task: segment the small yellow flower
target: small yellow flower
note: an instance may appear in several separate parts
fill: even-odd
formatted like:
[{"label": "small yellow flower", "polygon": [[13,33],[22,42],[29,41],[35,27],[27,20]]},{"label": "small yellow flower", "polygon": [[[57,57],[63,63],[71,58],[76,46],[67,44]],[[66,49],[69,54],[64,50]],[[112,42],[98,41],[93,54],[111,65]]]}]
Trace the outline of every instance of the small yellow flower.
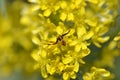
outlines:
[{"label": "small yellow flower", "polygon": [[92,67],[90,72],[89,73],[85,73],[84,77],[83,75],[83,80],[103,80],[110,76],[110,72],[102,68],[100,68]]},{"label": "small yellow flower", "polygon": [[69,13],[67,17],[67,20],[72,21],[74,20],[74,16],[73,13]]},{"label": "small yellow flower", "polygon": [[67,16],[67,14],[65,13],[61,13],[60,19],[63,21],[65,21],[65,20]]},{"label": "small yellow flower", "polygon": [[45,10],[43,14],[45,17],[49,17],[51,13],[51,10],[47,9],[48,10]]},{"label": "small yellow flower", "polygon": [[60,7],[63,9],[64,9],[68,6],[67,5],[66,1],[61,1],[60,3]]}]

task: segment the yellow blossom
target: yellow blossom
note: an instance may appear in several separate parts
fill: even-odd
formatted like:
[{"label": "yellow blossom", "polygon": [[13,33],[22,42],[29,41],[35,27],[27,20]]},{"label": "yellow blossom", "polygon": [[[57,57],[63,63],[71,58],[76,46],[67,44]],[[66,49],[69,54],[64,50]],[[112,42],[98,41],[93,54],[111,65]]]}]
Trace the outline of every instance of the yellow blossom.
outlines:
[{"label": "yellow blossom", "polygon": [[51,12],[48,8],[47,10],[44,11],[43,15],[46,17],[50,16]]},{"label": "yellow blossom", "polygon": [[67,15],[66,13],[61,13],[60,19],[63,21],[66,19]]},{"label": "yellow blossom", "polygon": [[100,68],[92,67],[90,72],[85,73],[84,77],[83,75],[83,80],[101,80],[105,79],[110,76],[110,72],[102,68]]}]

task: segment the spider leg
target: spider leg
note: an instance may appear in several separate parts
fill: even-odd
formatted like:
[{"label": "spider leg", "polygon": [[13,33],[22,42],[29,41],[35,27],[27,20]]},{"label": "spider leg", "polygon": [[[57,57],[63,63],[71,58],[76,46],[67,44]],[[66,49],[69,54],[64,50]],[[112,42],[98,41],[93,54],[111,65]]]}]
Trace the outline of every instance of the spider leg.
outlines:
[{"label": "spider leg", "polygon": [[48,45],[54,45],[58,43],[59,39],[57,37],[56,42],[49,41],[51,42],[51,44],[49,43]]},{"label": "spider leg", "polygon": [[62,37],[66,35],[70,32],[70,30],[69,28],[68,32],[65,33],[61,35]]}]

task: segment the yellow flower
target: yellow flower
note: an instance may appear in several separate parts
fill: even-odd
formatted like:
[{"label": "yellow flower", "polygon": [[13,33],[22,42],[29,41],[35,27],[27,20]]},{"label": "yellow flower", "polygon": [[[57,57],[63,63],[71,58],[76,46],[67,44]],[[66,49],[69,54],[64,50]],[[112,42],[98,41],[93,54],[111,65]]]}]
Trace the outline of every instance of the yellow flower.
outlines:
[{"label": "yellow flower", "polygon": [[79,63],[77,62],[75,62],[75,65],[66,65],[65,70],[65,72],[63,74],[63,79],[66,80],[70,79],[70,78],[74,79],[78,76],[76,76],[76,72],[78,72],[79,67]]},{"label": "yellow flower", "polygon": [[105,79],[109,78],[110,74],[110,72],[102,68],[100,68],[92,67],[90,72],[85,73],[83,76],[83,80],[107,80]]}]

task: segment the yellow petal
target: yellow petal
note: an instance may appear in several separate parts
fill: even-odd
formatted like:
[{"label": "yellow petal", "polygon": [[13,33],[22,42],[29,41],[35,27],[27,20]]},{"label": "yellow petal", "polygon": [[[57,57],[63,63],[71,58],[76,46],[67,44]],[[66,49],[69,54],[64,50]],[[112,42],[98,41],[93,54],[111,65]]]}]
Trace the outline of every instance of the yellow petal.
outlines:
[{"label": "yellow petal", "polygon": [[23,16],[25,17],[21,17],[20,22],[25,25],[31,24],[31,21],[29,17],[27,16]]},{"label": "yellow petal", "polygon": [[70,43],[68,44],[71,46],[75,46],[78,42],[78,40],[69,40]]},{"label": "yellow petal", "polygon": [[49,17],[51,13],[51,11],[52,10],[49,9],[45,10],[43,14],[45,17]]},{"label": "yellow petal", "polygon": [[74,50],[76,51],[74,52],[79,52],[81,48],[81,44],[78,44],[76,45]]},{"label": "yellow petal", "polygon": [[52,75],[53,73],[54,75],[55,70],[56,72],[55,66],[52,66],[48,64],[47,63],[46,68],[48,73]]},{"label": "yellow petal", "polygon": [[69,35],[73,35],[75,33],[75,29],[70,29],[70,33],[67,35],[71,34]]},{"label": "yellow petal", "polygon": [[43,66],[41,68],[41,73],[44,78],[47,78],[48,76],[47,72],[45,68],[47,67]]},{"label": "yellow petal", "polygon": [[103,77],[107,77],[110,76],[110,72],[104,69],[99,69],[99,71]]},{"label": "yellow petal", "polygon": [[62,34],[63,32],[63,28],[61,26],[57,26],[56,31],[58,34]]},{"label": "yellow petal", "polygon": [[60,18],[62,21],[66,21],[65,20],[67,16],[67,14],[65,13],[61,13]]},{"label": "yellow petal", "polygon": [[90,54],[90,50],[88,48],[82,51],[84,52],[81,53],[81,57],[84,57]]},{"label": "yellow petal", "polygon": [[111,37],[107,36],[103,38],[101,37],[100,36],[97,40],[101,43],[103,43],[109,40],[109,38]]},{"label": "yellow petal", "polygon": [[39,39],[40,38],[38,38],[35,36],[33,36],[32,39],[33,43],[37,44],[38,45],[42,44],[41,43]]},{"label": "yellow petal", "polygon": [[66,64],[71,63],[69,62],[73,61],[73,58],[69,56],[70,57],[66,57],[62,58],[63,63]]},{"label": "yellow petal", "polygon": [[93,43],[98,47],[100,48],[101,47],[100,43],[99,43],[95,41]]},{"label": "yellow petal", "polygon": [[38,16],[42,18],[45,16],[41,13],[38,13]]},{"label": "yellow petal", "polygon": [[95,33],[99,32],[100,28],[101,30],[102,25],[98,25],[95,29]]},{"label": "yellow petal", "polygon": [[43,49],[41,49],[39,53],[39,54],[42,58],[46,58],[47,56],[47,52]]},{"label": "yellow petal", "polygon": [[86,64],[84,63],[86,62],[81,59],[79,59],[79,63]]},{"label": "yellow petal", "polygon": [[58,67],[61,73],[63,71],[65,67],[63,63],[59,63],[59,66]]},{"label": "yellow petal", "polygon": [[44,5],[39,6],[41,7],[41,10],[46,10],[48,8],[46,7],[48,6]]},{"label": "yellow petal", "polygon": [[54,8],[56,12],[60,7],[59,5],[55,5]]},{"label": "yellow petal", "polygon": [[83,80],[93,80],[93,76],[89,73],[85,73],[87,74],[83,75]]},{"label": "yellow petal", "polygon": [[40,61],[40,57],[38,53],[37,55],[37,51],[33,51],[31,55],[32,56],[34,60],[39,61]]},{"label": "yellow petal", "polygon": [[85,43],[81,43],[81,48],[83,49],[87,49],[87,44]]},{"label": "yellow petal", "polygon": [[117,36],[113,39],[116,41],[120,40],[120,36]]},{"label": "yellow petal", "polygon": [[69,79],[69,75],[66,71],[64,74],[63,72],[63,78],[64,80],[68,80]]},{"label": "yellow petal", "polygon": [[[100,68],[92,67],[91,70],[93,73],[94,71],[96,76],[105,77],[109,77],[110,76],[110,72],[104,69],[105,68]],[[99,75],[98,76],[98,74],[99,74]]]},{"label": "yellow petal", "polygon": [[73,13],[69,13],[67,17],[67,20],[73,21],[74,19],[74,17]]},{"label": "yellow petal", "polygon": [[72,3],[69,5],[71,9],[75,9],[76,5],[73,3]]},{"label": "yellow petal", "polygon": [[33,12],[36,11],[40,9],[40,6],[38,5],[34,6],[31,8],[32,13]]},{"label": "yellow petal", "polygon": [[108,48],[112,50],[113,49],[116,47],[117,43],[116,41],[111,41],[108,46]]},{"label": "yellow petal", "polygon": [[81,0],[74,0],[75,4],[78,5],[83,1]]},{"label": "yellow petal", "polygon": [[77,34],[78,38],[81,38],[83,35],[84,33],[85,35],[86,31],[85,26],[84,28],[81,24],[81,27],[77,27]]},{"label": "yellow petal", "polygon": [[85,7],[81,7],[80,12],[81,15],[85,15]]},{"label": "yellow petal", "polygon": [[75,72],[71,72],[70,75],[70,76],[72,79],[76,79],[76,77],[77,77]]},{"label": "yellow petal", "polygon": [[79,63],[76,61],[74,65],[74,71],[77,72],[79,71]]},{"label": "yellow petal", "polygon": [[97,25],[97,20],[95,19],[89,19],[85,20],[86,23],[91,26],[94,27]]},{"label": "yellow petal", "polygon": [[61,1],[60,5],[62,9],[65,9],[67,7],[67,3],[65,1]]},{"label": "yellow petal", "polygon": [[101,2],[100,0],[98,6],[101,7],[105,4],[106,1],[105,0],[101,0]]},{"label": "yellow petal", "polygon": [[83,37],[85,41],[86,40],[87,40],[91,38],[94,34],[94,33],[95,32],[91,31],[89,32]]}]

